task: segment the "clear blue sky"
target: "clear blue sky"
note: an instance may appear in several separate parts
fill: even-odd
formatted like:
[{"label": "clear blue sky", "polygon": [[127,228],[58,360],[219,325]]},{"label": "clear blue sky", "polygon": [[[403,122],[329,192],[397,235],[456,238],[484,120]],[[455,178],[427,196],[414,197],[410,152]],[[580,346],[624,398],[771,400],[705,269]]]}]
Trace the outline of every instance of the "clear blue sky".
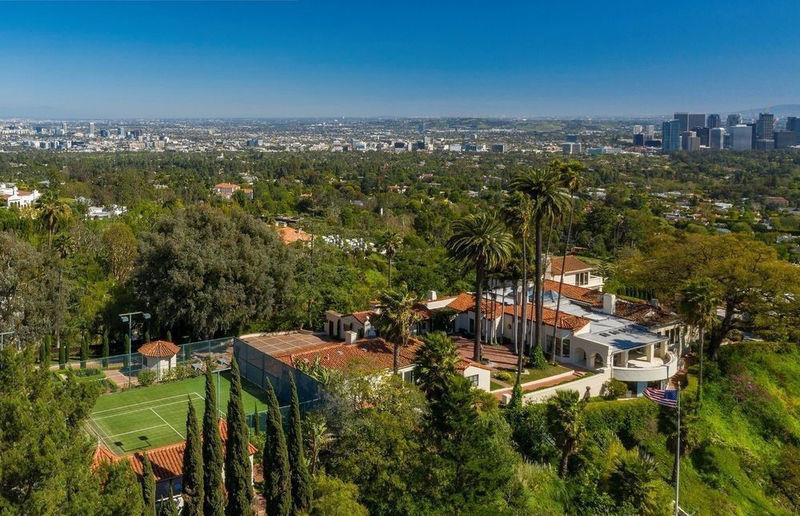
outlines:
[{"label": "clear blue sky", "polygon": [[559,2],[471,1],[332,1],[292,0],[236,3],[176,2],[0,3],[0,116],[69,117],[138,117],[435,116],[458,115],[496,116],[661,114],[678,110],[727,111],[800,102],[800,0],[582,1]]}]

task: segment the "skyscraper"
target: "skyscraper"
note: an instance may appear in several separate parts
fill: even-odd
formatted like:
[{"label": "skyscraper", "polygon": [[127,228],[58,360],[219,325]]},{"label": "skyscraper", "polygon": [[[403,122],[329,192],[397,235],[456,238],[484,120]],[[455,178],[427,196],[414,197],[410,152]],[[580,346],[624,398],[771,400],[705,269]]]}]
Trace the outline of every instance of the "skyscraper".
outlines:
[{"label": "skyscraper", "polygon": [[89,137],[92,138],[95,136],[95,124],[94,122],[90,122],[89,125]]},{"label": "skyscraper", "polygon": [[681,134],[681,143],[682,149],[688,152],[692,152],[700,150],[700,139],[694,131],[686,131]]},{"label": "skyscraper", "polygon": [[720,150],[724,148],[725,129],[718,127],[714,127],[709,130],[709,145],[711,149]]},{"label": "skyscraper", "polygon": [[800,133],[800,117],[791,116],[787,117],[786,126],[786,130],[795,132],[796,133]]},{"label": "skyscraper", "polygon": [[680,132],[684,132],[688,130],[689,126],[689,114],[684,112],[679,112],[674,114],[674,120],[678,120],[680,125]]},{"label": "skyscraper", "polygon": [[774,115],[769,113],[761,113],[756,123],[756,135],[757,139],[769,140],[773,139],[774,123]]},{"label": "skyscraper", "polygon": [[688,116],[688,126],[689,130],[694,130],[691,128],[701,127],[705,127],[706,122],[706,118],[705,114],[692,114],[691,112]]},{"label": "skyscraper", "polygon": [[781,131],[774,131],[774,145],[776,149],[785,149],[797,144],[797,139],[798,133],[792,131],[786,130]]},{"label": "skyscraper", "polygon": [[733,150],[739,151],[752,150],[752,130],[750,126],[739,124],[729,128],[729,132],[731,133],[731,146]]},{"label": "skyscraper", "polygon": [[680,137],[681,133],[681,124],[680,120],[676,119],[674,120],[662,122],[662,151],[667,152],[673,152],[679,150],[681,147]]},{"label": "skyscraper", "polygon": [[742,120],[741,114],[729,114],[727,117],[727,124],[725,124],[729,127],[732,127],[738,125],[740,125]]},{"label": "skyscraper", "polygon": [[709,128],[714,128],[721,127],[721,118],[719,114],[709,114],[707,118],[707,121],[706,126]]}]

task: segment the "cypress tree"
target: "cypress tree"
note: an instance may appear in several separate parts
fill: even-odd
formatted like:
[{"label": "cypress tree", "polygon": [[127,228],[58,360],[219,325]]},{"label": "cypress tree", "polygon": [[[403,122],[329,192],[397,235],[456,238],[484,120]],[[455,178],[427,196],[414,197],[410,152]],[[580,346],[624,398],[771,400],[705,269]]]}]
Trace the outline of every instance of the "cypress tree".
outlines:
[{"label": "cypress tree", "polygon": [[252,501],[253,493],[251,483],[252,474],[248,451],[249,431],[242,402],[242,390],[239,369],[236,357],[231,361],[231,383],[227,411],[227,423],[228,427],[225,460],[225,485],[228,496],[227,500],[226,511],[227,516],[252,515]]},{"label": "cypress tree", "polygon": [[303,512],[309,508],[312,497],[311,479],[307,467],[304,455],[302,427],[298,395],[294,375],[290,373],[291,403],[289,417],[287,438],[289,459],[291,467],[291,482],[294,513]]},{"label": "cypress tree", "polygon": [[171,331],[169,330],[167,330],[166,335],[166,340],[170,342],[173,342],[172,337]]},{"label": "cypress tree", "polygon": [[183,458],[183,488],[182,495],[184,502],[184,516],[203,516],[204,488],[202,445],[202,439],[194,407],[189,397],[186,425],[186,445]]},{"label": "cypress tree", "polygon": [[142,455],[142,462],[143,472],[141,480],[144,506],[143,511],[143,516],[156,516],[156,508],[155,504],[156,500],[156,485],[155,478],[152,467],[146,452]]},{"label": "cypress tree", "polygon": [[52,339],[50,335],[46,335],[43,341],[42,348],[42,357],[41,359],[43,367],[47,369],[49,368],[51,358],[50,353],[52,343]]},{"label": "cypress tree", "polygon": [[254,424],[253,422],[254,430],[254,434],[259,436],[260,432],[260,425],[258,407],[257,403],[255,403],[254,406]]},{"label": "cypress tree", "polygon": [[218,423],[216,394],[210,365],[206,365],[205,404],[203,426],[204,498],[203,511],[205,516],[219,516],[223,514],[225,508],[222,477],[223,469],[223,460],[222,447]]},{"label": "cypress tree", "polygon": [[89,349],[89,343],[88,338],[84,335],[81,343],[80,356],[81,361],[80,366],[84,370],[86,367],[86,363],[88,359]]},{"label": "cypress tree", "polygon": [[105,330],[103,335],[102,342],[102,354],[103,358],[102,362],[103,368],[108,368],[108,357],[110,352],[109,347],[109,339],[108,330]]},{"label": "cypress tree", "polygon": [[267,512],[271,516],[286,516],[292,513],[291,479],[288,453],[279,406],[274,390],[270,382],[267,383],[268,408],[266,430],[266,441],[263,454],[264,488]]},{"label": "cypress tree", "polygon": [[158,512],[159,516],[179,516],[180,512],[176,503],[174,499],[174,492],[173,488],[172,483],[170,483],[169,492],[169,498],[160,504]]}]

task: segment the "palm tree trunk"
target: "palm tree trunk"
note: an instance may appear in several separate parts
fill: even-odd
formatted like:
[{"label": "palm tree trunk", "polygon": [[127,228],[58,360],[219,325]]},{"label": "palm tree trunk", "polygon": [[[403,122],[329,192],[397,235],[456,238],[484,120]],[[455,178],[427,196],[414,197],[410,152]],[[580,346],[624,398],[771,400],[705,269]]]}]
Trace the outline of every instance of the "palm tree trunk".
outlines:
[{"label": "palm tree trunk", "polygon": [[516,355],[519,351],[518,315],[519,305],[518,299],[519,293],[519,281],[515,277],[514,281],[513,290],[514,301],[513,299],[513,337],[514,351]]},{"label": "palm tree trunk", "polygon": [[562,256],[561,271],[558,290],[558,295],[556,307],[553,334],[553,348],[551,354],[551,362],[555,365],[555,345],[557,333],[558,321],[560,311],[561,297],[564,280],[564,271],[567,251],[569,248],[571,240],[571,233],[573,220],[574,204],[574,200],[571,204],[569,215],[565,249],[564,250],[564,255]]},{"label": "palm tree trunk", "polygon": [[564,478],[568,471],[568,462],[570,454],[570,450],[571,446],[569,444],[565,444],[563,448],[562,447],[562,452],[559,467],[559,473],[560,477]]},{"label": "palm tree trunk", "polygon": [[398,373],[398,369],[399,369],[398,365],[399,345],[395,342],[393,345],[393,372],[396,376]]},{"label": "palm tree trunk", "polygon": [[522,272],[522,296],[521,300],[522,304],[521,319],[521,342],[519,343],[517,355],[517,362],[516,383],[519,384],[522,372],[523,364],[523,356],[525,347],[527,323],[528,288],[527,286],[528,282],[527,271],[528,273],[527,256],[527,242],[523,236],[522,255],[523,259]]},{"label": "palm tree trunk", "polygon": [[476,269],[476,286],[475,305],[474,309],[475,315],[475,322],[474,327],[475,335],[475,339],[473,355],[473,360],[480,363],[481,357],[481,304],[483,291],[484,268],[482,263],[478,263]]},{"label": "palm tree trunk", "polygon": [[699,329],[699,335],[700,339],[699,344],[700,361],[699,368],[700,369],[698,383],[698,403],[702,403],[703,377],[703,370],[704,348],[704,327],[701,325]]},{"label": "palm tree trunk", "polygon": [[535,240],[536,253],[535,258],[535,303],[536,316],[534,337],[534,341],[531,347],[531,357],[536,348],[540,343],[540,338],[542,326],[542,313],[543,313],[541,300],[542,286],[542,223],[541,216],[537,216],[535,224],[535,231],[536,235]]},{"label": "palm tree trunk", "polygon": [[392,259],[388,257],[388,289],[392,290],[391,289],[392,285]]}]

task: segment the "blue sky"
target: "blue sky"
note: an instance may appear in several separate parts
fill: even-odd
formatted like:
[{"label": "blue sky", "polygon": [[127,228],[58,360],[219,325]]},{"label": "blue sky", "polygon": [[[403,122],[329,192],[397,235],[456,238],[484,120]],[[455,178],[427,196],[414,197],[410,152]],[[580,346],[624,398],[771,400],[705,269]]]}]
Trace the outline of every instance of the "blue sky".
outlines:
[{"label": "blue sky", "polygon": [[349,2],[290,0],[238,2],[42,2],[0,3],[0,116],[67,117],[159,117],[430,116],[466,115],[479,116],[624,115],[670,113],[677,110],[732,111],[800,101],[800,1],[705,0],[526,2],[505,1]]}]

